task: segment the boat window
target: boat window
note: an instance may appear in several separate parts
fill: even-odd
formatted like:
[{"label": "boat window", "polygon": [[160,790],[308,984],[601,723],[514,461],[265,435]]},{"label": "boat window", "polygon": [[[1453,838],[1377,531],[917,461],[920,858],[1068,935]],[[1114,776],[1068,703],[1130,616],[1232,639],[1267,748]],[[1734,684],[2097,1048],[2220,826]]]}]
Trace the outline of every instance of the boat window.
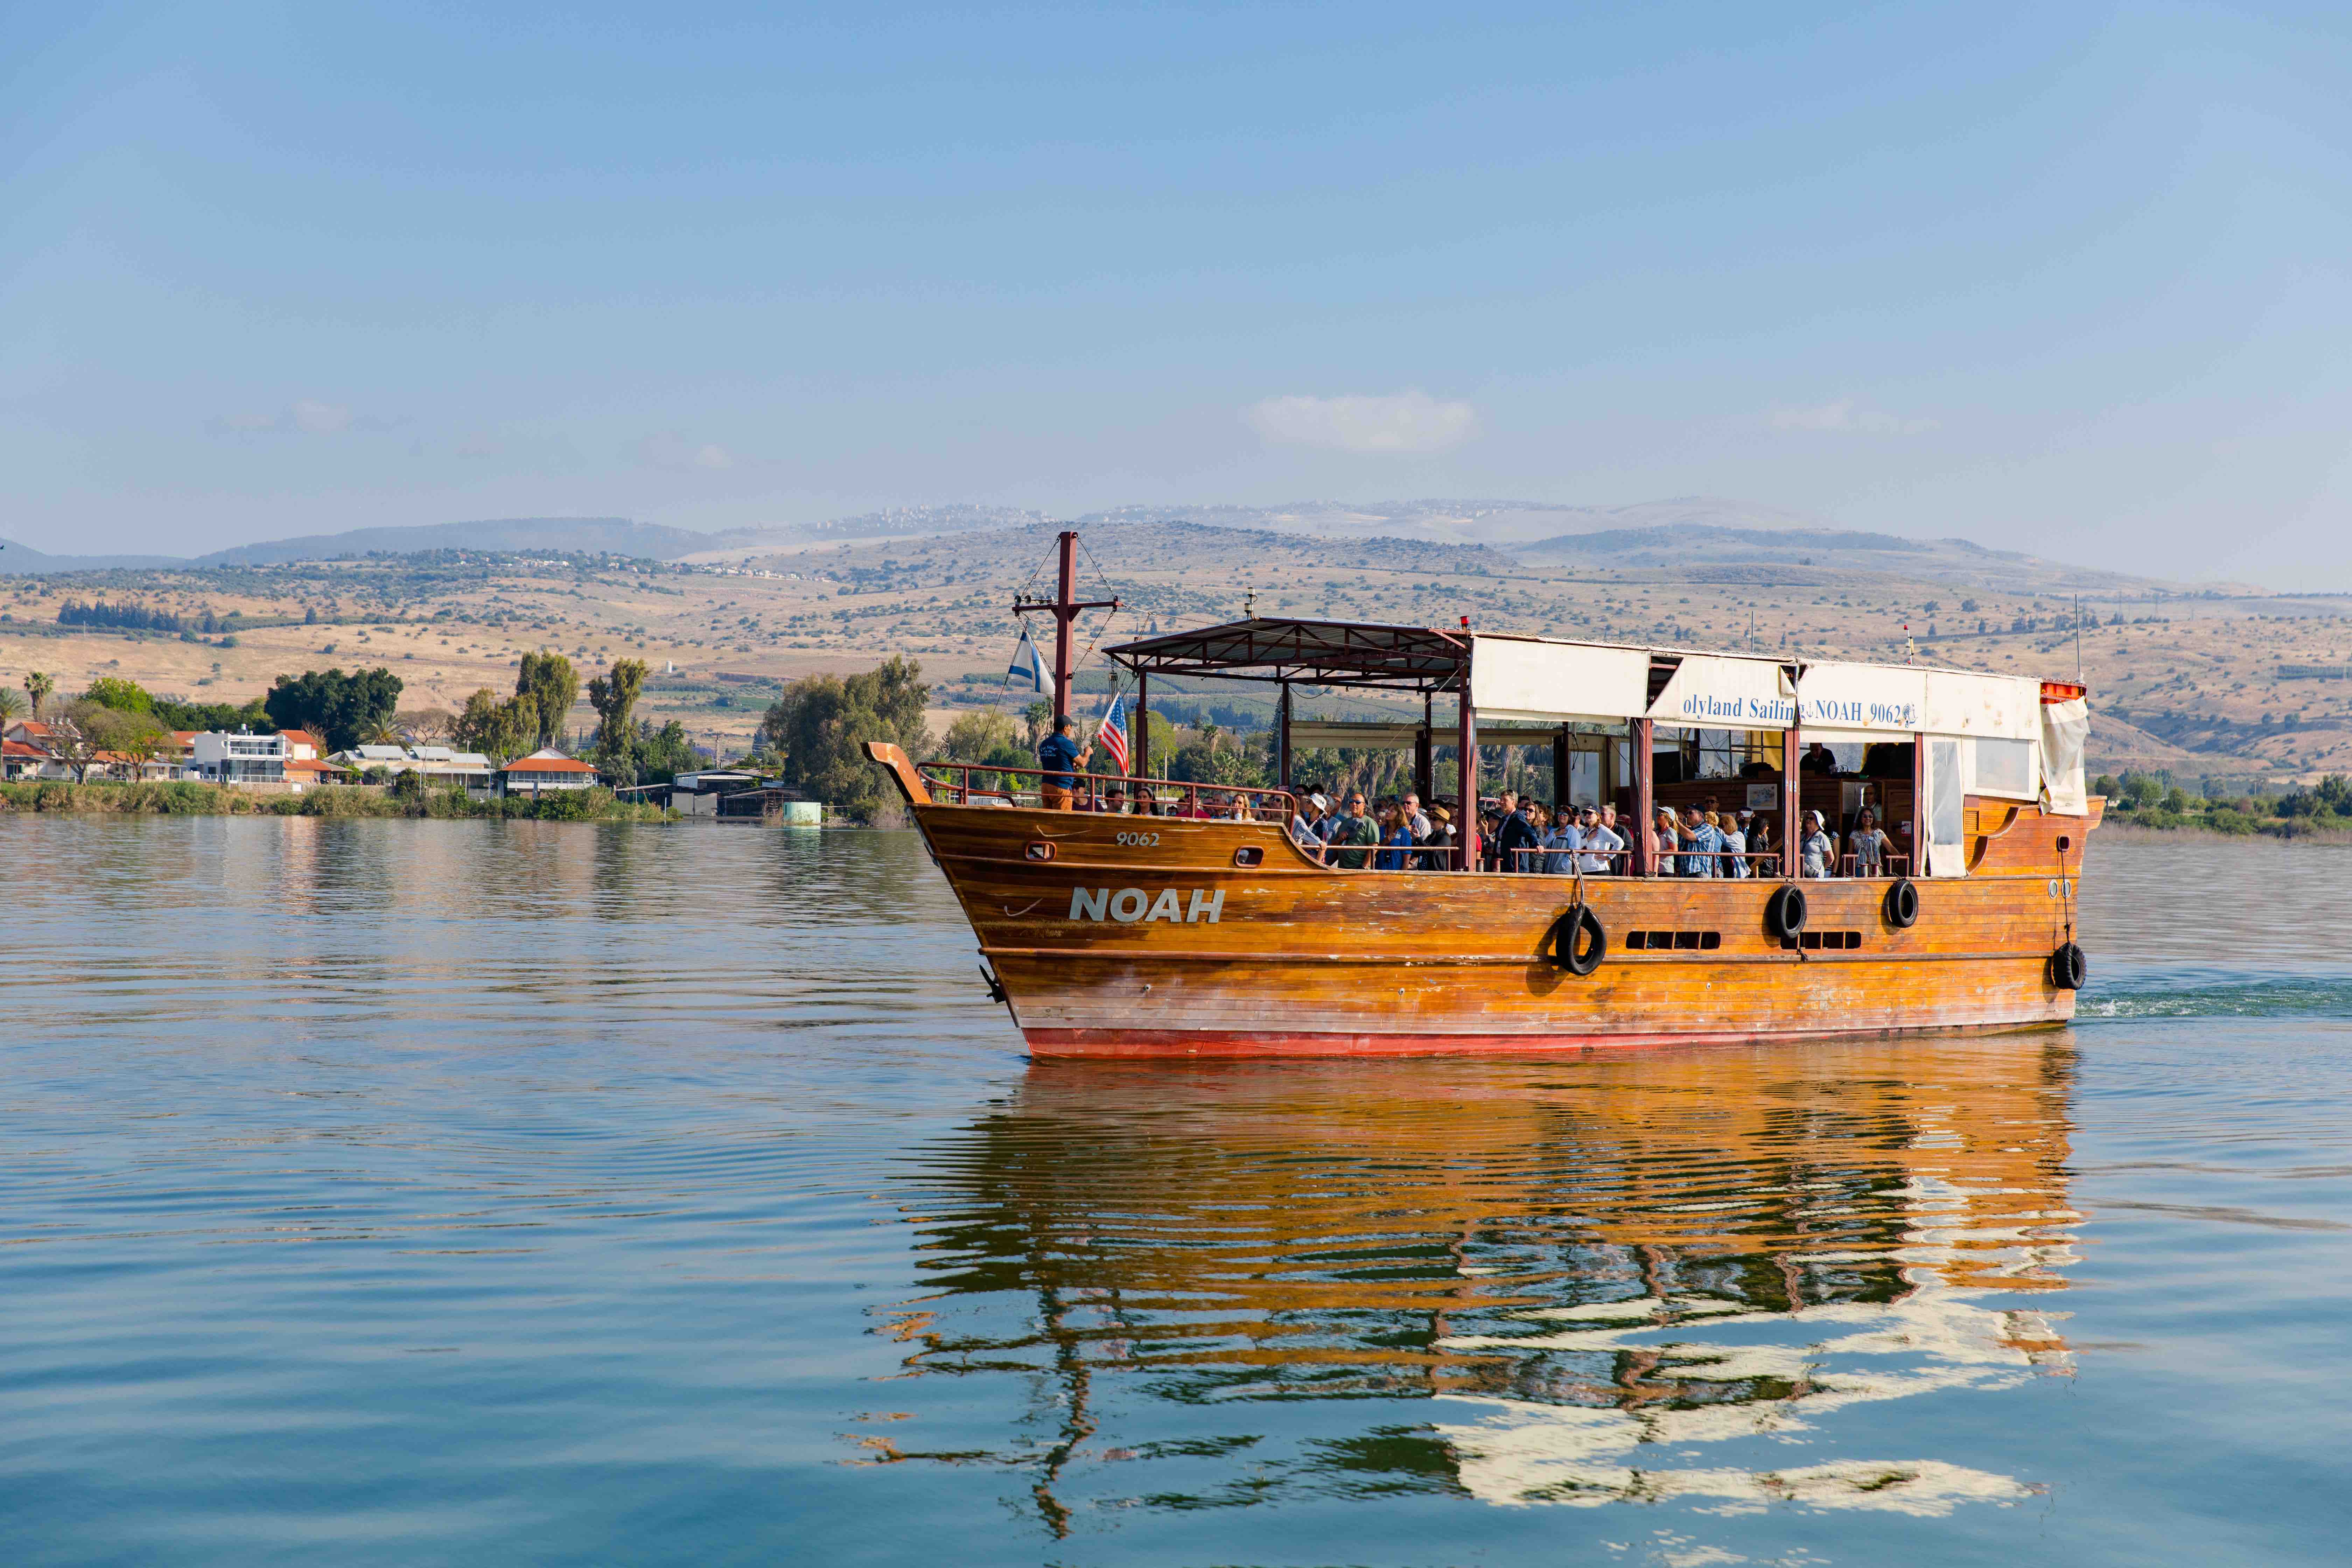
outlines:
[{"label": "boat window", "polygon": [[1720,931],[1632,931],[1625,935],[1624,946],[1627,951],[1660,951],[1679,950],[1717,951],[1722,946]]},{"label": "boat window", "polygon": [[2035,794],[2033,744],[2030,740],[1976,738],[1970,742],[1973,752],[1975,790],[1977,794],[2020,799],[2032,799]]},{"label": "boat window", "polygon": [[1752,775],[1758,763],[1778,773],[1781,754],[1780,731],[1712,730],[1678,727],[1661,723],[1654,730],[1654,780],[1661,783],[1737,779]]},{"label": "boat window", "polygon": [[1798,937],[1784,937],[1780,940],[1782,951],[1795,951],[1801,948],[1809,951],[1825,950],[1833,951],[1854,950],[1862,947],[1862,932],[1858,931],[1806,931]]}]

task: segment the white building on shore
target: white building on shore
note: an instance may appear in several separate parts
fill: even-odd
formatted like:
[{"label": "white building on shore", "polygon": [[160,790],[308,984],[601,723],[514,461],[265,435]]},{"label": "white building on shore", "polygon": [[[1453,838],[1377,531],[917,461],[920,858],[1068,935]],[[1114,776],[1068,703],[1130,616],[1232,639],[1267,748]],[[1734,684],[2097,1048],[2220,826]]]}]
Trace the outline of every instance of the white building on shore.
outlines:
[{"label": "white building on shore", "polygon": [[286,764],[292,752],[285,735],[207,731],[192,735],[187,770],[196,778],[226,784],[283,784],[287,775]]},{"label": "white building on shore", "polygon": [[593,765],[572,757],[553,748],[544,748],[528,756],[516,759],[501,770],[501,786],[504,793],[535,795],[543,792],[588,789],[598,783],[598,773]]},{"label": "white building on shore", "polygon": [[358,746],[336,754],[334,760],[366,774],[380,768],[394,774],[406,772],[420,773],[428,787],[446,788],[461,787],[476,796],[487,795],[495,786],[498,773],[489,758],[483,753],[457,752],[449,747],[434,745],[404,746],[384,744]]}]

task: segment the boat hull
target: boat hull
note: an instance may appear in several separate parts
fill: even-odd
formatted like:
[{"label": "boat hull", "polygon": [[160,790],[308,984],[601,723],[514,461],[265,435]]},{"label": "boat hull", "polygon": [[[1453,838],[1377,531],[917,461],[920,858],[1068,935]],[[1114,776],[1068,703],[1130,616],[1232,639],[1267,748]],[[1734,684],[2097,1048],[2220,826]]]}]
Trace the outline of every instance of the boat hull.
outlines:
[{"label": "boat hull", "polygon": [[[1034,1056],[1110,1058],[1562,1053],[1812,1037],[1873,1037],[2054,1028],[2074,1016],[2074,993],[2061,986],[2050,956],[2074,935],[2074,888],[2100,801],[2084,816],[2050,816],[2035,805],[1968,797],[1960,854],[1968,875],[1919,880],[1913,924],[1897,924],[1890,880],[1806,879],[1801,937],[1769,930],[1766,909],[1783,880],[1341,869],[1316,863],[1276,824],[939,803],[898,749],[875,745],[963,909],[1003,998]],[[1578,904],[1601,922],[1607,952],[1580,976],[1549,956]]]},{"label": "boat hull", "polygon": [[[1274,824],[1136,817],[909,801],[917,821],[971,922],[1033,1055],[1121,1058],[1569,1053],[1714,1042],[2057,1027],[2073,1016],[2076,994],[2054,984],[2049,955],[2072,936],[2072,896],[2091,818],[2046,817],[2035,807],[1970,800],[1968,877],[1922,880],[1916,924],[1894,925],[1885,879],[1806,880],[1807,935],[1794,943],[1766,930],[1765,904],[1780,881],[1355,871],[1316,866]],[[1601,921],[1609,950],[1594,973],[1578,977],[1544,956],[1549,933],[1579,900]]]}]

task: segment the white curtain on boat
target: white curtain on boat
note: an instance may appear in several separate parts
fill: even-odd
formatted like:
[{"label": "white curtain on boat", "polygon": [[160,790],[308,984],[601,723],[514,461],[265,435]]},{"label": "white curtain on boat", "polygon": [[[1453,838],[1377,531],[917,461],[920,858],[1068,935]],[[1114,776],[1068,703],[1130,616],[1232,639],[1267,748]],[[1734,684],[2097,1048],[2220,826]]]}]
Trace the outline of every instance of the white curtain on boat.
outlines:
[{"label": "white curtain on boat", "polygon": [[1958,877],[1965,874],[1963,744],[1961,740],[1932,737],[1927,740],[1927,872],[1930,877]]},{"label": "white curtain on boat", "polygon": [[1480,635],[1474,639],[1471,667],[1471,699],[1479,720],[1556,721],[1577,718],[1635,718],[1646,714],[1650,655],[1644,650]]},{"label": "white curtain on boat", "polygon": [[2088,733],[2087,701],[2082,698],[2041,705],[2042,799],[2045,808],[2055,815],[2081,816],[2088,814],[2084,753]]}]

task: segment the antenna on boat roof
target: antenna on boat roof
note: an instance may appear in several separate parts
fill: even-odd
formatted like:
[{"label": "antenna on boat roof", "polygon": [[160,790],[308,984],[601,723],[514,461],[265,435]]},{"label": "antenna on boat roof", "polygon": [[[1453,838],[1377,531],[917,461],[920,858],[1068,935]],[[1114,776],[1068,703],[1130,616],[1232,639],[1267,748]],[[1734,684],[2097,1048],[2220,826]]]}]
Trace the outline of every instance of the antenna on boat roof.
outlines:
[{"label": "antenna on boat roof", "polygon": [[2076,660],[2076,673],[2077,684],[2081,682],[2083,668],[2082,642],[2082,621],[2080,608],[2080,597],[2079,594],[2074,596],[2074,625],[2077,659]]}]

